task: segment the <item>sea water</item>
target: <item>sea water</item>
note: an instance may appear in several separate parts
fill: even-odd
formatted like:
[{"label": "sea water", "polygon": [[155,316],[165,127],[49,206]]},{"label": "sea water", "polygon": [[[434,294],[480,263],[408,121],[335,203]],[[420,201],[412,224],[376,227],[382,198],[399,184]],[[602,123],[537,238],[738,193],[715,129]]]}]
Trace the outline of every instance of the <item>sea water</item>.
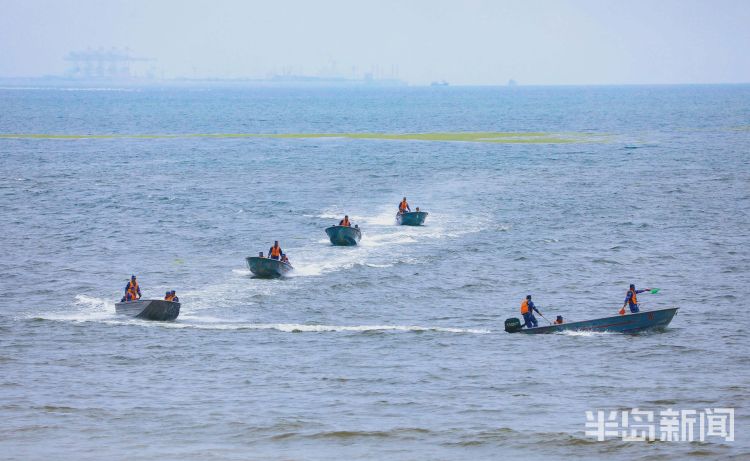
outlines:
[{"label": "sea water", "polygon": [[[4,459],[560,459],[576,456],[616,460],[748,457],[749,354],[747,300],[750,295],[750,86],[310,89],[268,88],[0,88],[0,306],[0,448]],[[636,409],[656,411],[735,408],[735,442],[715,437],[702,442],[625,442],[616,437],[600,442],[586,434],[586,411]],[[616,315],[630,283],[661,292],[639,295],[643,309],[681,308],[666,332],[634,336],[607,334],[508,335],[502,321],[518,316],[520,301],[529,293],[547,320],[561,314],[569,321]],[[151,322],[116,316],[114,306],[131,274],[136,274],[145,297],[159,297],[174,288],[183,303],[176,322]],[[499,131],[518,142],[287,137],[307,133],[454,133]],[[286,280],[256,280],[246,268],[245,257],[266,250],[278,239],[296,269]],[[358,247],[331,247],[323,230],[347,214],[363,231]],[[429,213],[425,227],[395,227],[394,213],[401,198]],[[523,133],[539,133],[547,142],[530,142]]]}]

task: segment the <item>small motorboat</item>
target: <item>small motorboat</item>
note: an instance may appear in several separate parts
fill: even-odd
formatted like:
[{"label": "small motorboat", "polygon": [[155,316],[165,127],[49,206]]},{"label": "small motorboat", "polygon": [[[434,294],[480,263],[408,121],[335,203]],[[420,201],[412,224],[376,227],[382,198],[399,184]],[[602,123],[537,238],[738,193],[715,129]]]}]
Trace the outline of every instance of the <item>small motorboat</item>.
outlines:
[{"label": "small motorboat", "polygon": [[428,214],[429,213],[422,211],[417,211],[413,212],[398,212],[396,216],[396,221],[398,225],[417,226],[422,226]]},{"label": "small motorboat", "polygon": [[350,246],[357,245],[361,238],[361,231],[358,226],[350,227],[352,226],[345,226],[337,225],[326,228],[325,231],[333,245],[342,246]]},{"label": "small motorboat", "polygon": [[554,333],[564,331],[584,331],[630,333],[637,333],[648,330],[660,330],[666,328],[679,308],[667,308],[641,312],[631,314],[614,316],[596,319],[528,328],[524,328],[519,318],[510,318],[505,321],[505,332],[514,333],[518,332],[530,334],[537,334]]},{"label": "small motorboat", "polygon": [[265,278],[275,278],[283,276],[293,270],[293,266],[291,264],[274,259],[257,256],[246,257],[247,264],[250,270],[256,277]]},{"label": "small motorboat", "polygon": [[135,301],[119,302],[115,304],[116,313],[138,318],[150,320],[165,321],[170,321],[176,319],[179,315],[181,303],[157,299],[147,300],[140,299]]}]

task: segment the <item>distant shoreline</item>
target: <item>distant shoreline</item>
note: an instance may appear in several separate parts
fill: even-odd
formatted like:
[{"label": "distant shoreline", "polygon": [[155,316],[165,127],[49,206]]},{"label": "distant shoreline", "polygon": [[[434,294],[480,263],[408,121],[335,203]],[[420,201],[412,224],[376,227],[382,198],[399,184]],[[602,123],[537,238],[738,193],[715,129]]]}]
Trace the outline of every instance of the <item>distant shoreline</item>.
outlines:
[{"label": "distant shoreline", "polygon": [[747,86],[750,82],[704,83],[635,83],[631,84],[617,83],[575,84],[524,84],[510,85],[506,83],[488,84],[456,84],[435,86],[430,83],[416,84],[397,79],[360,79],[301,77],[282,77],[267,79],[238,78],[236,79],[224,78],[124,79],[78,79],[50,76],[48,77],[0,77],[0,89],[58,89],[71,88],[75,89],[88,88],[94,89],[181,88],[193,88],[197,87],[212,88],[311,88],[422,88],[437,91],[450,91],[463,88],[496,88],[511,91],[532,88],[638,87],[676,87]]}]

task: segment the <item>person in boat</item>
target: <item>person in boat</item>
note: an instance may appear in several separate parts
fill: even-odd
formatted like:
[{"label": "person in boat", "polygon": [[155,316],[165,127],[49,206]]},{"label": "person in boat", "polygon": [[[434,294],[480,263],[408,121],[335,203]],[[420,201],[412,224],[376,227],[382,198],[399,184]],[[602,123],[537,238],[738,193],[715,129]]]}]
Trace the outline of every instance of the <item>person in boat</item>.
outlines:
[{"label": "person in boat", "polygon": [[170,293],[171,297],[171,301],[177,303],[179,303],[179,299],[176,295],[176,291],[174,290],[173,289]]},{"label": "person in boat", "polygon": [[131,279],[125,287],[125,291],[126,297],[129,293],[131,297],[130,301],[131,300],[136,300],[141,298],[141,292],[135,275],[131,275]]},{"label": "person in boat", "polygon": [[339,226],[351,227],[351,224],[347,214],[339,223]]},{"label": "person in boat", "polygon": [[408,211],[411,212],[411,210],[407,201],[406,197],[403,197],[403,200],[400,202],[399,207],[399,213],[404,213]]},{"label": "person in boat", "polygon": [[420,207],[416,207],[416,212],[419,213],[420,211]]},{"label": "person in boat", "polygon": [[560,315],[559,314],[554,322],[554,324],[558,325],[564,323],[563,317]]},{"label": "person in boat", "polygon": [[121,298],[120,302],[127,302],[134,301],[130,292],[128,292]]},{"label": "person in boat", "polygon": [[280,246],[278,241],[275,241],[274,245],[270,248],[268,254],[269,254],[269,258],[277,260],[280,260],[283,252]]},{"label": "person in boat", "polygon": [[285,263],[290,264],[289,260],[286,254],[282,254],[281,261],[281,262]]},{"label": "person in boat", "polygon": [[631,313],[639,313],[639,307],[637,298],[637,294],[644,293],[642,292],[650,291],[650,289],[637,290],[634,284],[630,284],[629,289],[626,296],[621,313],[624,312],[625,307],[629,306]]},{"label": "person in boat", "polygon": [[535,306],[531,299],[531,295],[527,295],[525,300],[522,301],[520,310],[525,322],[525,327],[527,328],[538,327],[538,322],[533,313],[535,311],[541,315],[541,313]]},{"label": "person in boat", "polygon": [[261,250],[261,252],[259,252],[259,256],[257,257],[261,258],[264,258],[264,254]]},{"label": "person in boat", "polygon": [[172,301],[172,293],[171,291],[167,291],[164,298],[165,301]]}]

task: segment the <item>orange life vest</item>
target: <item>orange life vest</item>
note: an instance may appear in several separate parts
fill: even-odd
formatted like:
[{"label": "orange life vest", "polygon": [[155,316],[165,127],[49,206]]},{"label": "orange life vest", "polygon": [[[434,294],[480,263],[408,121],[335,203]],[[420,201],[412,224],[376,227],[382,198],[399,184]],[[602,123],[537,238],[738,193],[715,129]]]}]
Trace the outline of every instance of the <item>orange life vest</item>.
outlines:
[{"label": "orange life vest", "polygon": [[273,246],[271,250],[271,257],[280,257],[281,253],[281,251],[280,247],[276,246]]},{"label": "orange life vest", "polygon": [[561,324],[564,322],[560,320],[556,320],[555,319],[554,324]]},{"label": "orange life vest", "polygon": [[632,304],[638,305],[637,300],[636,291],[634,290],[630,290],[631,295],[630,302]]},{"label": "orange life vest", "polygon": [[524,299],[521,304],[521,306],[520,310],[521,314],[525,314],[529,312],[528,301],[529,300]]},{"label": "orange life vest", "polygon": [[402,201],[399,206],[399,210],[403,212],[404,211],[406,211],[408,204],[406,200],[402,200]]},{"label": "orange life vest", "polygon": [[342,221],[342,226],[350,227],[350,223],[349,219],[345,217]]},{"label": "orange life vest", "polygon": [[139,288],[136,280],[135,282],[131,280],[129,283],[128,287],[128,291],[131,295],[133,300],[137,299],[138,292]]},{"label": "orange life vest", "polygon": [[166,300],[164,301],[172,301],[173,297],[170,293],[169,295],[166,295],[164,299]]}]

